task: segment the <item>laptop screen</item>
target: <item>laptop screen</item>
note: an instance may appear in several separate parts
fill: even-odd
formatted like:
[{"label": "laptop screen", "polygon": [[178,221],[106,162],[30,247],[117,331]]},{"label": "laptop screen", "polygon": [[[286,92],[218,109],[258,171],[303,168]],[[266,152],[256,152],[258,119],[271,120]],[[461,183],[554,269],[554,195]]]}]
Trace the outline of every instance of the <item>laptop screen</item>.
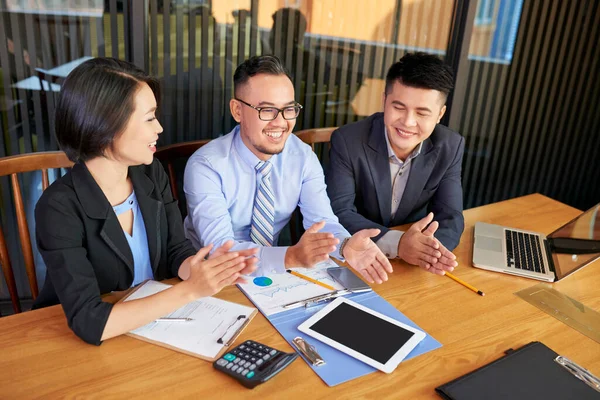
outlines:
[{"label": "laptop screen", "polygon": [[[548,235],[548,238],[566,238],[581,239],[600,242],[600,203],[593,207],[575,219]],[[555,267],[555,272],[557,280],[561,279],[600,257],[600,252],[585,254],[578,254],[553,252],[552,255]]]}]

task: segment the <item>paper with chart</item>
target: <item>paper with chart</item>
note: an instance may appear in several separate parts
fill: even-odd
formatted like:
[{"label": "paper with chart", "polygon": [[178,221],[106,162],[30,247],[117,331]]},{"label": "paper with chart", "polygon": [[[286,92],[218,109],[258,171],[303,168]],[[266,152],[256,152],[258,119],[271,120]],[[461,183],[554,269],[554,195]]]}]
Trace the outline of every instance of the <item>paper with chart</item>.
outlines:
[{"label": "paper with chart", "polygon": [[[330,290],[288,273],[274,274],[268,276],[251,277],[247,277],[248,283],[238,285],[250,299],[261,311],[265,316],[269,316],[285,310],[282,306],[289,303],[328,293]],[[345,288],[339,284],[329,276],[325,269],[338,266],[333,261],[329,260],[318,264],[313,268],[309,269],[305,268],[294,268],[295,271],[333,287],[337,290]]]},{"label": "paper with chart", "polygon": [[[216,343],[218,339],[223,337],[225,342],[238,331],[241,326],[249,319],[253,317],[256,309],[212,297],[204,297],[190,303],[167,315],[163,318],[191,318],[193,321],[181,322],[153,322],[129,332],[134,335],[158,344],[164,344],[204,358],[211,359],[215,358],[223,348],[223,344]],[[169,285],[154,281],[147,281],[124,301],[128,301],[145,297],[157,293],[170,287]],[[242,314],[245,318],[239,318]]]}]

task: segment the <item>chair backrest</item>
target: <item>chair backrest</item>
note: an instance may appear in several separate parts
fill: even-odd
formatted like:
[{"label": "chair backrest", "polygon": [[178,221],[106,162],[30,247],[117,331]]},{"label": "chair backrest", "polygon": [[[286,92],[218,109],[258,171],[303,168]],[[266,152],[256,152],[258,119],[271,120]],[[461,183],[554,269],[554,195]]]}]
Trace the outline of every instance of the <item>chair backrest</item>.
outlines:
[{"label": "chair backrest", "polygon": [[[53,151],[25,154],[0,158],[0,176],[10,176],[20,242],[29,283],[33,299],[37,298],[38,290],[33,253],[23,200],[22,194],[17,174],[42,170],[42,187],[44,191],[49,186],[48,169],[65,168],[70,168],[73,164],[62,151]],[[3,231],[0,226],[0,261],[15,313],[19,313],[21,310],[13,272]]]},{"label": "chair backrest", "polygon": [[302,141],[310,145],[314,152],[315,150],[315,144],[320,143],[328,143],[328,148],[331,136],[331,135],[338,127],[327,127],[323,128],[310,129],[302,130],[295,133]]},{"label": "chair backrest", "polygon": [[177,182],[174,163],[176,159],[188,158],[198,149],[210,141],[210,139],[204,139],[206,140],[201,140],[179,143],[174,144],[159,148],[155,154],[155,157],[162,162],[167,164],[167,168],[172,192],[175,199],[180,200],[179,198]]}]

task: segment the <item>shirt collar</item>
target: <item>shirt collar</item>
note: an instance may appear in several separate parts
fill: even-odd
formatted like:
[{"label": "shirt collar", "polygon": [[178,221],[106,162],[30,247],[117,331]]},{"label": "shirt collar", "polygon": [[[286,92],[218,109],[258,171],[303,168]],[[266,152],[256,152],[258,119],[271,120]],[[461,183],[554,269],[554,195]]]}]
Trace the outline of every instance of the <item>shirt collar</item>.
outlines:
[{"label": "shirt collar", "polygon": [[[395,159],[401,163],[403,163],[402,162],[396,155],[394,151],[391,146],[387,132],[387,129],[384,125],[384,135],[388,151],[388,155],[390,159]],[[420,142],[418,146],[413,150],[405,162],[413,159],[418,156],[421,152],[423,144],[423,142]]]},{"label": "shirt collar", "polygon": [[238,124],[233,130],[234,137],[233,141],[236,150],[244,162],[254,170],[258,163],[262,161],[253,153],[247,147],[243,141],[241,137],[240,127]]}]

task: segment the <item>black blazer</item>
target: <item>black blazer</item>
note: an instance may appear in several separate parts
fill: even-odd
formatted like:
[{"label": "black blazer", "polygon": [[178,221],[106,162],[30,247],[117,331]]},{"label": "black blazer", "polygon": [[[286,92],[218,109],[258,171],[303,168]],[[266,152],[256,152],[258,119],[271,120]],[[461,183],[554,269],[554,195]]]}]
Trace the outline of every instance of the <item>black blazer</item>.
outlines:
[{"label": "black blazer", "polygon": [[[47,267],[46,280],[33,309],[61,303],[71,329],[86,342],[98,345],[113,305],[101,300],[100,294],[130,288],[134,278],[133,256],[122,228],[108,200],[84,164],[78,162],[66,175],[58,179],[43,193],[35,208],[37,246]],[[157,159],[151,165],[130,167],[129,173],[146,228],[151,265],[155,279],[160,280],[176,276],[181,263],[188,257],[196,253],[191,243],[185,238],[180,212],[172,196],[167,175]]]},{"label": "black blazer", "polygon": [[457,246],[464,228],[462,187],[461,182],[461,168],[464,149],[464,140],[462,136],[446,127],[438,124],[429,138],[424,141],[420,155],[412,160],[410,173],[405,190],[394,219],[391,218],[391,207],[392,191],[388,151],[385,139],[383,113],[377,113],[365,119],[342,127],[333,132],[331,139],[330,159],[326,175],[327,191],[334,211],[343,226],[352,234],[362,229],[371,228],[381,229],[381,234],[373,239],[376,241],[394,226],[414,222],[422,218],[430,211],[434,213],[434,219],[441,224],[434,236],[451,251]]}]

